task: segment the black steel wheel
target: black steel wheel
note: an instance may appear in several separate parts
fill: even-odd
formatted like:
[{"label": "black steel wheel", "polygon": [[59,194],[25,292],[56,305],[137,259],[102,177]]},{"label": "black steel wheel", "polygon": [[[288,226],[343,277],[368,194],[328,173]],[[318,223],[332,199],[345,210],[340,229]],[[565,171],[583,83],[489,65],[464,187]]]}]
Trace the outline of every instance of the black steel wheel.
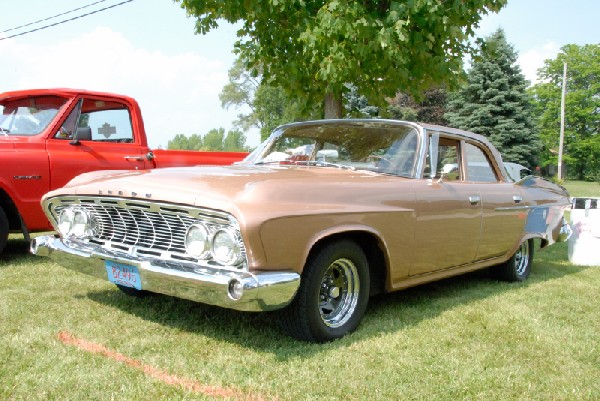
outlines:
[{"label": "black steel wheel", "polygon": [[330,341],[341,337],[355,330],[359,324],[365,312],[369,296],[369,268],[367,259],[360,246],[350,240],[341,240],[329,244],[318,251],[308,260],[303,272],[299,289],[292,303],[280,313],[280,319],[284,330],[290,335],[300,340],[320,342]]}]

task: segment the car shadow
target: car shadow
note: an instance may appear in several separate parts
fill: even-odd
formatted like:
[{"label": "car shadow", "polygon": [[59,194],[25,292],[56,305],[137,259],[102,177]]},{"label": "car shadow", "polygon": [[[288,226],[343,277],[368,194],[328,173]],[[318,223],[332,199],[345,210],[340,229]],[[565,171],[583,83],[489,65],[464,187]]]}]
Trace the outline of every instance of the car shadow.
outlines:
[{"label": "car shadow", "polygon": [[96,302],[122,310],[139,318],[187,332],[199,334],[230,343],[236,343],[243,347],[273,354],[279,360],[307,357],[327,349],[342,347],[387,333],[397,333],[414,326],[425,320],[431,319],[449,310],[524,287],[574,274],[589,268],[584,266],[576,266],[544,261],[534,262],[533,271],[528,280],[522,283],[503,283],[491,278],[488,270],[478,271],[371,298],[366,315],[357,331],[341,339],[326,344],[313,344],[294,340],[285,335],[280,329],[275,312],[263,313],[251,313],[235,311],[158,294],[151,294],[142,298],[127,296],[116,289],[88,293],[87,297]]}]

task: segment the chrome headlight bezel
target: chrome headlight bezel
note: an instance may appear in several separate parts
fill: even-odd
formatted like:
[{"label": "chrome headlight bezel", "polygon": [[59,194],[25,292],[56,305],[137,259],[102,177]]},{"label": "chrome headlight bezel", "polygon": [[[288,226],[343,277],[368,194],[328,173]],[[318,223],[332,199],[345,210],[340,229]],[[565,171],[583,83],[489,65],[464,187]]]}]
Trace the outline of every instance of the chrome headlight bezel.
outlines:
[{"label": "chrome headlight bezel", "polygon": [[230,228],[222,228],[213,233],[211,244],[211,256],[216,262],[225,265],[235,266],[239,264],[243,261],[244,257],[238,236],[234,230]]},{"label": "chrome headlight bezel", "polygon": [[62,210],[61,210],[57,217],[57,230],[60,235],[67,238],[74,238],[83,239],[93,236],[94,224],[94,219],[91,213],[84,208],[80,207],[68,207]]},{"label": "chrome headlight bezel", "polygon": [[210,250],[211,238],[209,230],[204,224],[196,223],[187,228],[185,236],[185,246],[187,254],[199,259],[205,259],[209,254]]}]

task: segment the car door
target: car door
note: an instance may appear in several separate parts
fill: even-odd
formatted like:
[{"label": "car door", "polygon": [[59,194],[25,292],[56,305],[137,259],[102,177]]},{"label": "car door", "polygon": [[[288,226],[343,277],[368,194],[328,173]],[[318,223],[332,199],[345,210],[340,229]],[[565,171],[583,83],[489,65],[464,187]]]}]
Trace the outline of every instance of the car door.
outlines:
[{"label": "car door", "polygon": [[485,260],[504,255],[515,247],[520,239],[526,222],[526,205],[514,183],[504,182],[497,168],[491,162],[492,158],[486,153],[485,148],[476,143],[465,143],[463,148],[465,157],[466,175],[465,180],[477,188],[480,194],[482,210],[481,238],[476,256],[476,260]]},{"label": "car door", "polygon": [[50,161],[51,179],[51,185],[53,189],[65,185],[71,178],[82,173],[97,170],[137,169],[145,169],[147,161],[144,156],[148,150],[141,147],[132,128],[130,112],[127,105],[110,99],[90,98],[80,98],[68,115],[47,141],[46,145]]},{"label": "car door", "polygon": [[438,133],[429,136],[428,160],[426,164],[426,174],[431,178],[418,180],[415,190],[417,200],[414,261],[409,274],[413,276],[471,263],[475,260],[480,239],[482,214],[481,199],[479,188],[464,180],[460,140],[442,136]]}]

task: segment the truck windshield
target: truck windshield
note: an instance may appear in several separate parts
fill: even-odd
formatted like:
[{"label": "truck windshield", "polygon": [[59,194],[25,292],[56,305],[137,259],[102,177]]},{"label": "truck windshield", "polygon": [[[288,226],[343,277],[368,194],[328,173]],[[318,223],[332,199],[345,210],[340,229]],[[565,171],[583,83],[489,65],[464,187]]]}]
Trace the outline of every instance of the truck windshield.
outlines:
[{"label": "truck windshield", "polygon": [[0,105],[0,135],[25,135],[29,136],[41,133],[51,122],[66,102],[66,99],[56,96],[38,96],[18,99],[4,99]]}]

